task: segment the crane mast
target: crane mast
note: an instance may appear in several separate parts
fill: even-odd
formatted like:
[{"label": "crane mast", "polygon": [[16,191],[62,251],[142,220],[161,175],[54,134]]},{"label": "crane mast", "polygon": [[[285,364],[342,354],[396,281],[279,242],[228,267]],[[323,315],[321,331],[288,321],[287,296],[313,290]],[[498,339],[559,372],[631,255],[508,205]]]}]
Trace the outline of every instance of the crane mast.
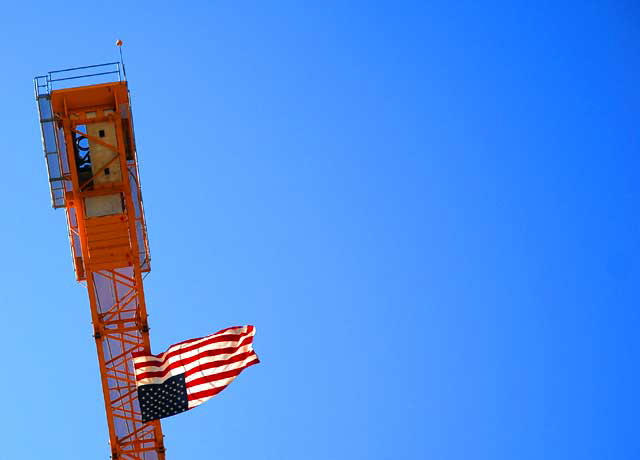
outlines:
[{"label": "crane mast", "polygon": [[[35,78],[35,88],[53,208],[65,208],[75,277],[87,287],[105,406],[112,458],[120,460],[165,460],[165,452],[160,421],[143,423],[137,396],[135,376],[131,358],[133,352],[150,352],[149,330],[143,286],[143,275],[150,271],[149,250],[142,199],[128,85],[123,76],[120,62],[50,72]],[[80,79],[93,83],[85,86],[68,87]]]}]

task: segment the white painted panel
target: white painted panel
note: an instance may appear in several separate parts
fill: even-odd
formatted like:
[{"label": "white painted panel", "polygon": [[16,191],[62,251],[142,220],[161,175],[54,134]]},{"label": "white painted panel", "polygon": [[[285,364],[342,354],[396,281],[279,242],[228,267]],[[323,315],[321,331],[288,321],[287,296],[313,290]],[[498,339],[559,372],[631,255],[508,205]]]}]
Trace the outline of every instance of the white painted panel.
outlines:
[{"label": "white painted panel", "polygon": [[117,194],[105,195],[85,198],[85,208],[87,217],[96,217],[123,213],[122,198],[120,193]]}]

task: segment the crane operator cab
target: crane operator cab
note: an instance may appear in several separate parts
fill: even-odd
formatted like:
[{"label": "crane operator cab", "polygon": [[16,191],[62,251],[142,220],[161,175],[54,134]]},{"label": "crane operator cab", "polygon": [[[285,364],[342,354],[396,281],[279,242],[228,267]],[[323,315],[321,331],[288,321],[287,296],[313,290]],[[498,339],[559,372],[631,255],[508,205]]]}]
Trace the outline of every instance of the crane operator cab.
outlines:
[{"label": "crane operator cab", "polygon": [[[150,271],[149,253],[136,158],[128,88],[125,80],[86,86],[52,90],[49,94],[55,143],[50,141],[57,161],[53,169],[60,172],[59,177],[50,177],[54,207],[66,207],[69,221],[72,251],[78,280],[84,280],[88,271],[131,267],[137,257],[142,272]],[[46,150],[47,131],[43,130]]]}]

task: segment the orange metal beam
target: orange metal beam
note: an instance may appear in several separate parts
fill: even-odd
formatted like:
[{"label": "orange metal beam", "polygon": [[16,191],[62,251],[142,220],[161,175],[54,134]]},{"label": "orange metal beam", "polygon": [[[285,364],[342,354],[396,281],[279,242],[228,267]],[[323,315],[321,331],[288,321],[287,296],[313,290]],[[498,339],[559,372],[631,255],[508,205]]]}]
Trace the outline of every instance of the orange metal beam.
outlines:
[{"label": "orange metal beam", "polygon": [[[77,279],[86,281],[89,296],[96,348],[100,369],[112,458],[135,460],[165,460],[165,451],[160,421],[142,423],[131,354],[137,351],[150,352],[149,332],[142,274],[149,270],[148,245],[140,191],[136,155],[127,159],[125,143],[131,148],[135,146],[126,81],[60,90],[51,92],[51,103],[58,127],[64,133],[69,188],[66,192],[67,219]],[[74,139],[77,134],[81,134],[92,142],[110,149],[114,156],[100,168],[91,171],[92,179],[81,181],[75,153]],[[124,205],[121,213],[88,217],[84,198],[92,198],[120,193]],[[99,122],[110,122],[115,129],[116,145],[112,145],[80,131],[77,127]],[[90,186],[106,168],[119,161],[121,182],[104,184],[102,188]],[[89,117],[86,112],[100,112]]]}]

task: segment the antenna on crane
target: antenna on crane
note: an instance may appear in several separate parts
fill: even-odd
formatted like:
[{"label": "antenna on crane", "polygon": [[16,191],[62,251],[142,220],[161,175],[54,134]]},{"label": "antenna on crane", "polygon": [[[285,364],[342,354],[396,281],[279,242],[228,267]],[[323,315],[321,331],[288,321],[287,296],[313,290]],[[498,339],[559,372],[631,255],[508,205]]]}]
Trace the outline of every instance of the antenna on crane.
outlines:
[{"label": "antenna on crane", "polygon": [[124,65],[122,49],[123,41],[119,39],[115,43],[119,50],[120,58],[120,62],[122,67],[124,79],[125,81],[127,80],[126,73],[125,65]]}]

